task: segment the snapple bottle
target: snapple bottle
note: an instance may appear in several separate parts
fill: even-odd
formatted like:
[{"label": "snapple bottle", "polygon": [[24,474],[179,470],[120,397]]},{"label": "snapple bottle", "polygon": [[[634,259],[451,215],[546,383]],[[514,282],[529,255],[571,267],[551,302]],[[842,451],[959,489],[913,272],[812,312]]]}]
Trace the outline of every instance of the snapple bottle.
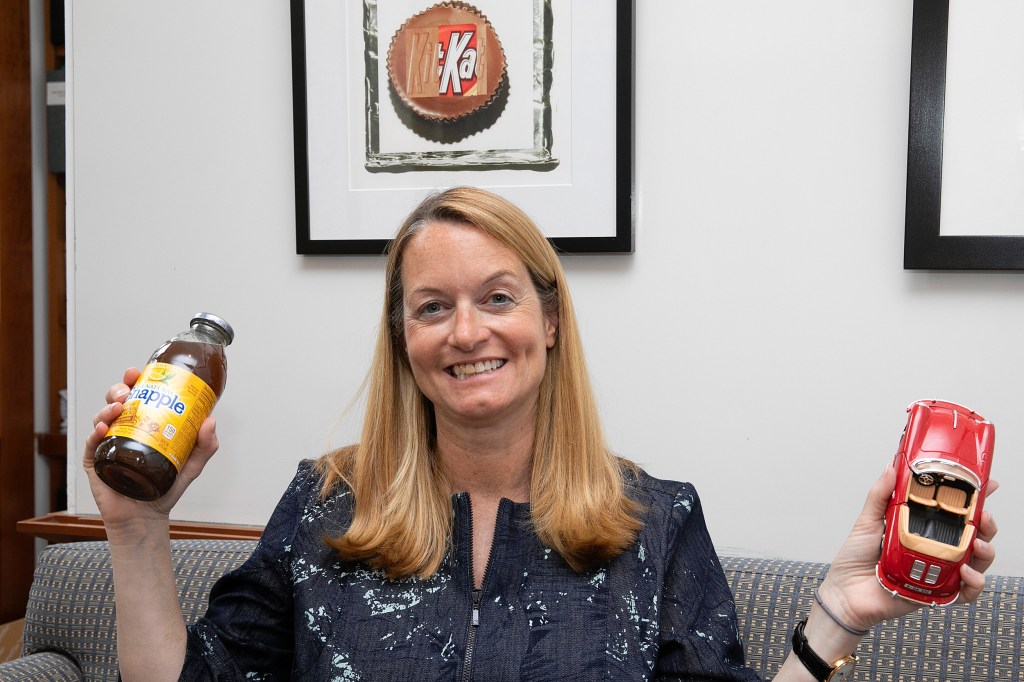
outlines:
[{"label": "snapple bottle", "polygon": [[174,336],[154,352],[125,401],[123,411],[110,427],[95,456],[95,473],[105,483],[124,495],[141,500],[156,500],[170,489],[194,445],[202,422],[210,413],[225,388],[227,371],[225,349],[233,340],[234,332],[224,319],[208,313],[198,313],[192,318],[189,329]]}]

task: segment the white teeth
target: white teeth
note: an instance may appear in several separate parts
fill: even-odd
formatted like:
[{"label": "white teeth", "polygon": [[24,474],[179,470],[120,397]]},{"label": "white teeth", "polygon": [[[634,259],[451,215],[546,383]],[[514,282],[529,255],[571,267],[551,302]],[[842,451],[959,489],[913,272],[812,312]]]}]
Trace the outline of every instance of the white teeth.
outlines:
[{"label": "white teeth", "polygon": [[492,371],[501,367],[506,362],[503,360],[489,360],[487,361],[482,361],[472,364],[461,364],[452,366],[452,372],[456,378],[461,379],[476,374]]}]

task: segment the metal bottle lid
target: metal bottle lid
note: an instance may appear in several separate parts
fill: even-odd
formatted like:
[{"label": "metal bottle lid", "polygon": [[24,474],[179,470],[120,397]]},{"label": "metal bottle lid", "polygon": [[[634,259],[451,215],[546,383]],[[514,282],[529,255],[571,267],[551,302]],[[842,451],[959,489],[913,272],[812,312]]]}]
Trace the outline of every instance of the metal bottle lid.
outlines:
[{"label": "metal bottle lid", "polygon": [[230,345],[234,338],[234,331],[228,322],[222,318],[211,313],[199,312],[192,317],[190,324],[194,324],[197,322],[201,322],[215,326],[224,331],[228,340],[226,345]]}]

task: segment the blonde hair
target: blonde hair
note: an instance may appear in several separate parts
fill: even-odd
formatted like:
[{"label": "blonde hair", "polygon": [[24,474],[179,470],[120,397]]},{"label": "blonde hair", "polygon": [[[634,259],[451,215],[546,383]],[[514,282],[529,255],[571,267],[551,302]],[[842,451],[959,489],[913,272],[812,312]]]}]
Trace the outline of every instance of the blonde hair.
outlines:
[{"label": "blonde hair", "polygon": [[435,427],[432,406],[415,384],[404,346],[402,263],[406,246],[424,225],[440,223],[471,225],[502,243],[523,260],[546,314],[557,316],[557,340],[549,352],[539,393],[530,480],[532,522],[541,542],[559,553],[576,572],[593,568],[627,549],[641,526],[641,506],[626,494],[623,473],[634,465],[614,456],[607,447],[589,379],[581,340],[564,274],[555,250],[526,214],[507,200],[479,188],[459,187],[430,196],[407,217],[390,246],[386,268],[386,291],[374,356],[367,381],[367,403],[360,443],[325,454],[317,463],[323,476],[322,494],[326,496],[342,481],[349,486],[355,501],[351,526],[339,537],[327,540],[343,559],[365,561],[394,578],[435,574],[451,543],[452,510],[449,485],[434,456]]}]

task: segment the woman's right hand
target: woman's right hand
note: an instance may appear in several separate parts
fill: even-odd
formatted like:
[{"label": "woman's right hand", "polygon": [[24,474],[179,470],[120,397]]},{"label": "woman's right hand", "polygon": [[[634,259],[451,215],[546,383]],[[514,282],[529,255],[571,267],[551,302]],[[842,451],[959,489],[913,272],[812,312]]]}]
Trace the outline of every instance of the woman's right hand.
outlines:
[{"label": "woman's right hand", "polygon": [[193,480],[198,477],[219,446],[214,418],[209,417],[201,424],[196,444],[169,492],[155,501],[139,501],[123,495],[106,485],[95,473],[94,462],[96,449],[105,437],[111,423],[121,414],[126,397],[141,373],[138,369],[130,368],[125,371],[121,383],[114,384],[107,391],[105,397],[107,404],[93,418],[94,429],[86,438],[83,459],[83,466],[88,476],[91,490],[108,533],[126,527],[155,522],[166,524],[171,510]]}]

